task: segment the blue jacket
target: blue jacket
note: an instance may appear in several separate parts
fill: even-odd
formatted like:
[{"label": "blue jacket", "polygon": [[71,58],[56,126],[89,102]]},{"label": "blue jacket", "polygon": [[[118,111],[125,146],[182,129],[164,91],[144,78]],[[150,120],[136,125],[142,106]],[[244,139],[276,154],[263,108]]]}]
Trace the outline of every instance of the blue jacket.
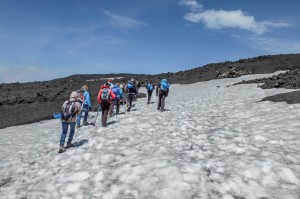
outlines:
[{"label": "blue jacket", "polygon": [[87,104],[90,108],[91,106],[90,96],[88,91],[84,91],[84,95],[83,93],[84,97],[84,104]]},{"label": "blue jacket", "polygon": [[123,97],[123,92],[121,88],[117,85],[113,85],[115,86],[112,88],[112,90],[115,94],[116,95],[116,99],[119,99]]}]

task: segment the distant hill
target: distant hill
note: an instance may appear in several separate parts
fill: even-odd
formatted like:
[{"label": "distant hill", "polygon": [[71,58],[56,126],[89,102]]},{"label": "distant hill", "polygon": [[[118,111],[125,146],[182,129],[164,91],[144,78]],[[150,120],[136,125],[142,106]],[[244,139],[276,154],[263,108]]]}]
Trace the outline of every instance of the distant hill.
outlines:
[{"label": "distant hill", "polygon": [[167,78],[173,84],[186,84],[210,80],[218,78],[228,78],[236,77],[247,74],[256,74],[271,73],[280,70],[291,70],[300,68],[300,54],[289,54],[285,55],[269,55],[246,59],[241,59],[234,62],[228,61],[220,63],[214,63],[184,71],[179,71],[175,73],[165,73],[153,75],[139,74],[107,74],[73,75],[65,78],[55,79],[50,81],[23,83],[0,84],[0,113],[0,128],[17,125],[35,122],[45,119],[52,119],[52,113],[60,111],[63,101],[69,97],[71,91],[80,89],[85,83],[89,86],[93,103],[93,110],[96,110],[98,106],[96,99],[100,86],[107,81],[107,78],[116,78],[120,82],[126,82],[131,78],[137,79],[141,82],[145,82],[151,80],[155,83],[159,82],[161,78]]}]

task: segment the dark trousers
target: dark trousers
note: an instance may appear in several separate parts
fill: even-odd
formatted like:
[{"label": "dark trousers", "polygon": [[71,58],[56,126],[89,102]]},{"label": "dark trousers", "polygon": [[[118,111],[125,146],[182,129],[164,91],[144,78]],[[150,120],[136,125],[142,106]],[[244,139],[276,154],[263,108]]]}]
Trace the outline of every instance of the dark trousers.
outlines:
[{"label": "dark trousers", "polygon": [[160,92],[159,95],[158,105],[158,109],[159,109],[163,110],[165,106],[165,99],[167,96],[166,92]]},{"label": "dark trousers", "polygon": [[118,99],[115,101],[116,109],[116,113],[119,114],[120,106],[120,101],[122,100]]},{"label": "dark trousers", "polygon": [[116,114],[120,113],[119,112],[120,104],[120,99],[116,99],[112,101],[110,105],[110,108],[109,115],[112,116],[115,105],[116,107]]},{"label": "dark trousers", "polygon": [[127,102],[126,102],[128,110],[130,110],[131,106],[132,108],[132,103],[135,97],[135,94],[133,94],[129,93],[128,95],[127,93]]},{"label": "dark trousers", "polygon": [[110,109],[110,102],[103,102],[101,103],[102,115],[102,125],[106,125],[109,111]]},{"label": "dark trousers", "polygon": [[152,89],[152,91],[148,90],[147,93],[148,91],[148,103],[150,103],[153,91]]}]

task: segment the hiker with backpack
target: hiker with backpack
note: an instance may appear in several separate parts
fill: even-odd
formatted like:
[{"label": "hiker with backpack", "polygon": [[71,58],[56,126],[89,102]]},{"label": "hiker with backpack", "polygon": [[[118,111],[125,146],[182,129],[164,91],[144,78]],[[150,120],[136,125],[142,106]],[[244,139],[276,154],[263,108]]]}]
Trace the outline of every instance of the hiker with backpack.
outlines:
[{"label": "hiker with backpack", "polygon": [[146,87],[148,95],[148,99],[147,104],[150,104],[151,98],[153,91],[155,88],[154,84],[153,84],[151,80],[150,82],[146,84]]},{"label": "hiker with backpack", "polygon": [[89,123],[87,122],[88,114],[91,109],[91,105],[90,96],[88,89],[88,86],[87,85],[83,85],[81,89],[83,93],[83,99],[82,110],[80,114],[78,115],[77,120],[77,128],[81,127],[80,126],[80,122],[82,115],[83,111],[84,113],[83,125],[88,125]]},{"label": "hiker with backpack", "polygon": [[141,85],[140,81],[136,80],[135,83],[137,93],[136,96],[139,96],[139,90],[141,86]]},{"label": "hiker with backpack", "polygon": [[156,92],[156,97],[157,95],[159,99],[158,100],[158,105],[157,110],[164,111],[165,103],[165,98],[168,96],[170,84],[168,83],[167,79],[162,79],[160,83],[157,85]]},{"label": "hiker with backpack", "polygon": [[137,94],[137,91],[133,77],[130,81],[129,80],[125,87],[125,92],[127,96],[126,107],[127,105],[127,111],[129,112],[132,106],[132,103],[135,98]]},{"label": "hiker with backpack", "polygon": [[112,89],[114,85],[112,81],[112,79],[108,79],[107,83],[109,84],[110,89]]},{"label": "hiker with backpack", "polygon": [[61,153],[64,151],[64,147],[65,139],[66,138],[69,126],[70,126],[70,132],[66,147],[69,148],[74,146],[74,144],[72,144],[73,137],[75,132],[76,118],[77,114],[80,113],[81,109],[80,97],[78,93],[75,91],[73,91],[70,96],[69,100],[67,100],[63,103],[62,110],[61,118],[62,126],[62,133],[60,139],[59,153]]},{"label": "hiker with backpack", "polygon": [[116,99],[115,98],[115,95],[113,91],[110,89],[110,85],[109,83],[105,83],[101,88],[98,94],[98,102],[101,106],[102,114],[102,127],[107,127],[107,121],[108,115],[110,108],[112,100]]},{"label": "hiker with backpack", "polygon": [[116,105],[116,114],[119,114],[120,105],[120,101],[123,96],[123,92],[121,88],[118,86],[121,84],[117,83],[115,84],[114,85],[112,89],[111,89],[115,95],[116,96],[114,100],[112,100],[109,113],[109,117],[112,117],[114,108]]}]

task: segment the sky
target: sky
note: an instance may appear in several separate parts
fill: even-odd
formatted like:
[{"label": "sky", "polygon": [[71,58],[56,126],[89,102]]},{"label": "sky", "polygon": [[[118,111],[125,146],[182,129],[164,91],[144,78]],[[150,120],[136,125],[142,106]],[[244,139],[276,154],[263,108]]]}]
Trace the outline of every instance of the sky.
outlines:
[{"label": "sky", "polygon": [[233,0],[121,0],[25,0],[0,0],[0,83],[36,81],[47,80],[77,74],[137,73],[148,74],[155,74],[165,72],[174,72],[190,69],[212,63],[231,61],[263,55],[296,53],[300,53],[300,15],[300,1],[294,0],[266,0],[262,1],[256,0],[249,1]]}]

